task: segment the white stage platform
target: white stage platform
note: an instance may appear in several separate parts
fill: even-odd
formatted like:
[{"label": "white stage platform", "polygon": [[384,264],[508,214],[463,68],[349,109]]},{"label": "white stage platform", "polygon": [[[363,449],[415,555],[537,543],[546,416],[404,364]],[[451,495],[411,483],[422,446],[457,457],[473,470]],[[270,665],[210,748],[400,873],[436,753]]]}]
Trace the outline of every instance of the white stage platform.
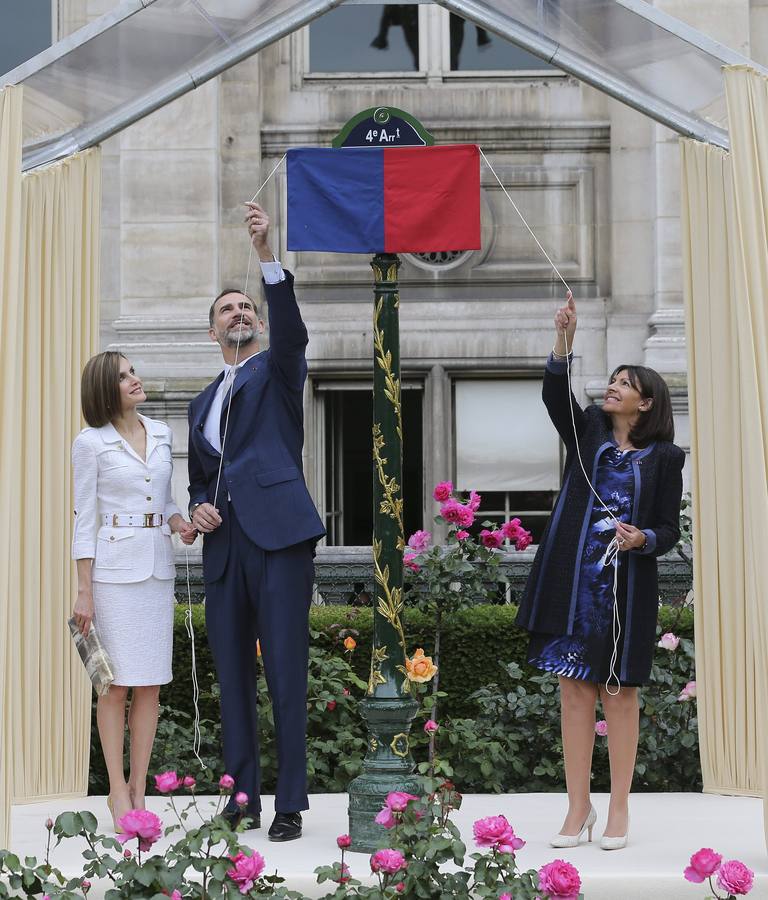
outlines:
[{"label": "white stage platform", "polygon": [[[522,869],[536,868],[557,857],[571,861],[581,873],[585,900],[638,900],[653,897],[662,900],[702,900],[707,894],[706,885],[693,885],[684,880],[682,873],[691,854],[703,846],[713,847],[726,858],[738,858],[756,872],[755,885],[749,900],[768,899],[768,856],[764,842],[762,800],[686,793],[632,795],[630,840],[626,850],[611,852],[601,851],[598,842],[581,844],[577,849],[556,851],[548,846],[548,837],[560,828],[566,800],[562,794],[467,795],[455,818],[470,853],[476,849],[472,840],[472,823],[481,816],[505,814],[519,836],[528,841],[517,857]],[[330,892],[328,884],[317,886],[313,869],[338,859],[335,837],[348,831],[346,794],[311,796],[311,809],[304,814],[304,836],[300,841],[283,844],[270,843],[265,835],[272,818],[272,798],[265,798],[262,830],[247,832],[243,842],[257,849],[265,858],[268,872],[277,869],[289,887],[313,899]],[[43,856],[46,837],[44,821],[68,809],[94,811],[105,830],[111,826],[103,797],[88,797],[18,805],[12,811],[12,849],[20,856]],[[65,840],[54,852],[51,862],[69,877],[82,871],[77,840]],[[350,854],[348,859],[353,875],[367,882],[370,875],[367,854]],[[602,833],[607,807],[607,795],[594,795],[598,818],[595,837]],[[148,806],[169,825],[172,818],[165,810],[165,798],[148,797]],[[95,886],[88,898],[104,896]],[[154,846],[161,850],[166,841]]]}]

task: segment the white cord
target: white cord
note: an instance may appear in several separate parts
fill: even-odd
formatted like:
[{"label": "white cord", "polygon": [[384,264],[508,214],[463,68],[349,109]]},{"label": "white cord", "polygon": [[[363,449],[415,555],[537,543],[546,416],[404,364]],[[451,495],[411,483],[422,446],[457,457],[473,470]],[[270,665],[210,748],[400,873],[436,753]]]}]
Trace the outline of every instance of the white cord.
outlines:
[{"label": "white cord", "polygon": [[[613,697],[621,691],[621,684],[616,668],[621,630],[618,599],[618,554],[621,549],[618,538],[614,536],[606,549],[602,562],[605,567],[612,566],[614,570],[613,581],[613,621],[612,626],[613,648],[609,670],[609,675],[605,685],[606,692]],[[571,360],[567,337],[567,332],[563,331],[566,354],[566,364],[568,399],[576,451],[579,464],[587,484],[599,503],[615,524],[620,522],[602,499],[593,485],[586,471],[581,454],[572,400],[571,371]],[[483,151],[479,148],[480,155],[496,180],[517,214],[557,276],[565,287],[570,299],[572,292],[567,282],[533,231]],[[616,680],[617,687],[615,692],[610,689],[611,680]]]},{"label": "white cord", "polygon": [[192,615],[192,604],[188,547],[185,546],[186,577],[187,591],[187,608],[185,616],[185,622],[186,630],[191,642],[191,666],[193,690],[193,702],[195,713],[193,731],[193,751],[203,770],[208,769],[200,755],[202,740],[200,726],[199,697],[199,686],[196,668],[196,653],[194,637],[194,629]]},{"label": "white cord", "polygon": [[[191,648],[194,718],[193,752],[203,769],[207,768],[200,755],[201,741],[199,701],[199,686],[196,668],[196,653],[194,627],[193,622],[188,549],[185,547],[186,574],[188,602],[185,620],[186,631],[190,639]],[[231,380],[226,401],[226,414],[221,443],[221,453],[213,501],[214,507],[217,504],[231,407],[231,403],[236,375]],[[288,154],[284,154],[255,193],[250,202],[254,202],[271,179]],[[249,251],[243,295],[247,296],[248,283],[252,260],[253,244],[249,235]],[[235,358],[232,369],[237,370],[242,329],[240,328],[235,351]],[[241,326],[243,316],[241,311]]]}]

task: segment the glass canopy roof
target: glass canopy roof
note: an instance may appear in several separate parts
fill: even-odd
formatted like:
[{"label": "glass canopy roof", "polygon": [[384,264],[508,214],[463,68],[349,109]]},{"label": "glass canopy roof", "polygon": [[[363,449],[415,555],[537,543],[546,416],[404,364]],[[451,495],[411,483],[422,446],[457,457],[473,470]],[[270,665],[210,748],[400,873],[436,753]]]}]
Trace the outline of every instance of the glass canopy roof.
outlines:
[{"label": "glass canopy roof", "polygon": [[[91,146],[341,4],[354,4],[362,0],[124,0],[116,9],[1,77],[0,84],[24,83],[24,169],[33,168]],[[748,64],[767,74],[762,67],[640,0],[434,0],[440,5],[512,42],[681,133],[725,147],[729,145],[724,123],[722,64]]]}]

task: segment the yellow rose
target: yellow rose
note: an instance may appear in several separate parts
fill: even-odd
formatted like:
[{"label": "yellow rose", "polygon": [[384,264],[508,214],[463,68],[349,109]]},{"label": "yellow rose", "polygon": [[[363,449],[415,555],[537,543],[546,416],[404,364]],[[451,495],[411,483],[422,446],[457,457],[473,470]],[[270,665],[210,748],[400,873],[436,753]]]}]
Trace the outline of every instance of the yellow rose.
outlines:
[{"label": "yellow rose", "polygon": [[437,672],[437,668],[433,663],[431,657],[425,656],[422,648],[417,648],[412,659],[406,658],[405,662],[407,677],[412,681],[422,683],[430,681]]},{"label": "yellow rose", "polygon": [[347,636],[343,642],[345,650],[351,652],[356,648],[356,640],[351,636]]}]

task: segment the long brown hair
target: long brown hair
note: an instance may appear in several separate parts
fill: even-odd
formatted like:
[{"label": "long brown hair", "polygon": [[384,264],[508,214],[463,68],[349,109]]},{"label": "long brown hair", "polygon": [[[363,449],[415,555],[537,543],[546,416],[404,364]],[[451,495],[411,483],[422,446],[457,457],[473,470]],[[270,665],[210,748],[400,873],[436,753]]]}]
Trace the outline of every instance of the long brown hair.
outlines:
[{"label": "long brown hair", "polygon": [[643,398],[653,400],[650,409],[644,412],[640,411],[638,419],[629,434],[629,439],[635,448],[642,448],[655,441],[674,442],[674,425],[671,399],[668,387],[661,375],[653,369],[644,366],[622,364],[615,368],[609,379],[609,383],[613,381],[620,371],[626,371],[630,382]]},{"label": "long brown hair", "polygon": [[127,359],[124,355],[116,351],[105,351],[93,356],[86,364],[81,375],[81,403],[83,415],[89,426],[100,427],[114,420],[121,412],[121,402],[119,386],[120,372],[120,359]]}]

